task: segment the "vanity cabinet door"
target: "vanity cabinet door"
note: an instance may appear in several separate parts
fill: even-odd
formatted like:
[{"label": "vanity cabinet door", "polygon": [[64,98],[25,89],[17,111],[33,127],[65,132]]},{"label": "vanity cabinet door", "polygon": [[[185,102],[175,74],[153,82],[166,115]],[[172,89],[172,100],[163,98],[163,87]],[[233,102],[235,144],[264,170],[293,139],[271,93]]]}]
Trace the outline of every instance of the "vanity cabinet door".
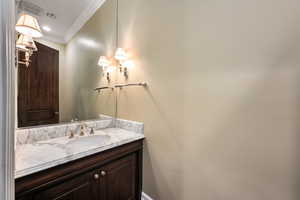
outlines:
[{"label": "vanity cabinet door", "polygon": [[136,195],[137,188],[136,181],[137,175],[136,154],[132,154],[124,158],[113,162],[102,167],[99,172],[101,177],[101,184],[100,189],[101,200],[137,200],[137,193]]},{"label": "vanity cabinet door", "polygon": [[58,184],[54,186],[36,193],[34,196],[33,200],[97,200],[98,198],[98,191],[97,187],[99,184],[99,180],[98,180],[94,178],[95,174],[96,173],[86,173],[88,174],[84,174],[60,184]]}]

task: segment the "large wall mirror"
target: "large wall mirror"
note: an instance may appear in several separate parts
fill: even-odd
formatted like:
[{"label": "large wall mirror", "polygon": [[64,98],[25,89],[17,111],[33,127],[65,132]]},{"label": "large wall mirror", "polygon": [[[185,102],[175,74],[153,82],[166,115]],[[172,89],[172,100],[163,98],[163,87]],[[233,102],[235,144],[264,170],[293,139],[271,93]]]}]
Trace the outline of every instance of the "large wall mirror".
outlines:
[{"label": "large wall mirror", "polygon": [[[116,29],[115,23],[116,15],[116,1],[112,0],[100,0],[96,1],[86,0],[18,0],[16,4],[17,21],[23,15],[29,15],[34,17],[37,21],[43,36],[38,38],[33,38],[36,48],[32,52],[28,61],[27,54],[23,51],[18,49],[18,82],[17,101],[18,127],[28,127],[93,119],[99,119],[107,117],[114,117],[116,112],[116,96],[112,88],[116,81],[116,75],[112,73],[110,74],[97,64],[101,55],[110,56],[114,54],[116,41],[115,35]],[[107,87],[107,89],[98,92],[94,89],[100,87]],[[17,39],[21,40],[21,35],[17,32]],[[100,8],[102,12],[98,12]]]}]

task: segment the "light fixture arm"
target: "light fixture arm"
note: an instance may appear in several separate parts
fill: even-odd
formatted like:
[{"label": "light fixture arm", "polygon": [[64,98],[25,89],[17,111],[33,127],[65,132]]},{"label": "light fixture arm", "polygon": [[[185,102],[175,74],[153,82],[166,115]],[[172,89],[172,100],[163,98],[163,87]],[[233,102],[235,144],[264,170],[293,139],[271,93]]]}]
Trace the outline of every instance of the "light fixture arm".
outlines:
[{"label": "light fixture arm", "polygon": [[23,50],[17,49],[17,55],[19,51],[25,52],[25,59],[22,60],[24,61],[20,61],[18,57],[17,56],[18,62],[18,64],[23,64],[27,66],[25,67],[29,67],[30,62],[31,62],[30,58],[33,53],[32,49],[31,51],[30,49],[25,51],[26,50]]}]

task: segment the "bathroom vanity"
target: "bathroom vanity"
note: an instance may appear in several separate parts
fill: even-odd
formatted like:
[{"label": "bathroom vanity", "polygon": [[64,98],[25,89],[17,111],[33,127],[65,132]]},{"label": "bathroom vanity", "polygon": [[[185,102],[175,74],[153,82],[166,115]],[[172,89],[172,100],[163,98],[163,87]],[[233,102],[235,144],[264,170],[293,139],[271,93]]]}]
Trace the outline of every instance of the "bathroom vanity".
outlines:
[{"label": "bathroom vanity", "polygon": [[[118,126],[104,128],[97,130],[91,135],[79,136],[77,133],[73,139],[68,136],[43,139],[36,141],[40,132],[49,136],[53,135],[53,131],[34,131],[30,133],[19,133],[18,143],[22,143],[26,140],[25,144],[17,144],[16,163],[16,199],[19,200],[120,200],[140,200],[142,188],[142,166],[143,142],[144,136],[137,129],[144,129],[137,126],[138,124],[133,125],[123,120],[119,122]],[[122,127],[123,122],[128,125]],[[55,134],[60,135],[59,130]]]}]

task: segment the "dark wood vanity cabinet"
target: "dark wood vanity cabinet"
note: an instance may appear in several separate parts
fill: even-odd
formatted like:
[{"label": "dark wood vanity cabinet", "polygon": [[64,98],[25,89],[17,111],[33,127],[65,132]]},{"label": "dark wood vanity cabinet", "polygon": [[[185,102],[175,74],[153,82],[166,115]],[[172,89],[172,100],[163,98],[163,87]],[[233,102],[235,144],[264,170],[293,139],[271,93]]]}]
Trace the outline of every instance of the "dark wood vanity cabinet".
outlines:
[{"label": "dark wood vanity cabinet", "polygon": [[141,200],[142,182],[142,140],[128,144],[94,155],[46,170],[41,172],[16,179],[16,199],[19,200]]},{"label": "dark wood vanity cabinet", "polygon": [[33,200],[77,200],[86,199],[97,200],[97,182],[92,179],[93,173],[86,173],[62,183],[48,188],[35,193],[33,196]]}]

